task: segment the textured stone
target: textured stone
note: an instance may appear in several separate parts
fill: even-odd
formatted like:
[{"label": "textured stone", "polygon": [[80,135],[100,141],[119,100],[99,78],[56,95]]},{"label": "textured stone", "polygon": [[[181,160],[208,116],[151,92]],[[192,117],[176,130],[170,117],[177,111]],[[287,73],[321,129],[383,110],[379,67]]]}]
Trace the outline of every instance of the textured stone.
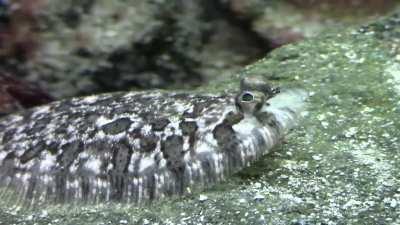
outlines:
[{"label": "textured stone", "polygon": [[0,116],[8,114],[25,108],[29,108],[35,106],[47,103],[54,99],[47,93],[31,83],[20,80],[8,74],[2,73],[0,70]]}]

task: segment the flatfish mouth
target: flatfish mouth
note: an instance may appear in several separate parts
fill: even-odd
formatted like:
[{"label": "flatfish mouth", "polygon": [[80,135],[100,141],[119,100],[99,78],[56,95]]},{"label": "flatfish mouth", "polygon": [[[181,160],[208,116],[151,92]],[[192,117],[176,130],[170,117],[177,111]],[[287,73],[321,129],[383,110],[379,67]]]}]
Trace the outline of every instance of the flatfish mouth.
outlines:
[{"label": "flatfish mouth", "polygon": [[[224,179],[231,174],[239,170],[269,151],[294,124],[299,114],[303,109],[304,93],[285,92],[264,101],[254,97],[242,94],[244,103],[238,103],[237,92],[218,94],[168,93],[159,91],[142,92],[114,93],[60,101],[5,117],[0,120],[0,197],[15,202],[23,202],[27,204],[52,203],[116,201],[139,204],[173,195],[184,195],[191,189],[201,189]],[[285,105],[281,102],[274,107],[274,98],[286,97],[294,99],[298,102]],[[249,113],[242,109],[250,109],[258,113]]]}]

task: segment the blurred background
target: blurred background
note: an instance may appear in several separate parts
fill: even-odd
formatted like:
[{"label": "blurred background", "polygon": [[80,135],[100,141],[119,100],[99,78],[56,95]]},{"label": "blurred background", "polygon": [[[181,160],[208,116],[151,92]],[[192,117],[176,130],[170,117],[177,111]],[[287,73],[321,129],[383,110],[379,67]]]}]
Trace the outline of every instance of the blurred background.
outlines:
[{"label": "blurred background", "polygon": [[388,15],[400,5],[394,0],[111,0],[0,0],[0,115],[63,98],[115,91],[140,90],[153,88],[180,89],[198,87],[220,77],[237,72],[244,66],[261,58],[274,49],[287,44],[310,38],[329,30],[337,30],[366,23],[381,16]]}]

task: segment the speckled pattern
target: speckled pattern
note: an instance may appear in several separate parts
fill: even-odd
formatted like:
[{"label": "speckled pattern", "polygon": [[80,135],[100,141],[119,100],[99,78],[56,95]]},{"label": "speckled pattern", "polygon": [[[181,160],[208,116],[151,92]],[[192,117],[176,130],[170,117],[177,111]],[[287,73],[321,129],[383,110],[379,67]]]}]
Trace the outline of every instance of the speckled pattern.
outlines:
[{"label": "speckled pattern", "polygon": [[[88,202],[113,200],[125,202],[139,203],[176,194],[180,195],[190,192],[191,188],[199,188],[211,185],[249,164],[277,144],[286,129],[292,126],[296,113],[290,106],[272,107],[263,99],[256,113],[252,107],[240,107],[237,91],[219,95],[180,93],[169,93],[157,91],[106,94],[60,101],[7,117],[0,121],[0,185],[16,191],[19,196],[33,203],[41,201],[59,202],[82,201]],[[267,120],[260,115],[269,115]]]}]

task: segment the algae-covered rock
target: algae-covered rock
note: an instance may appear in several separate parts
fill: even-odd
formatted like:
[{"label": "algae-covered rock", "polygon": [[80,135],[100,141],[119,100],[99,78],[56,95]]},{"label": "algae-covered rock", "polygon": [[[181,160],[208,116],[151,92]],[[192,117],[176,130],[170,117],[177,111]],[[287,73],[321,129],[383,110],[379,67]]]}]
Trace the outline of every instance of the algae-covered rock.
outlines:
[{"label": "algae-covered rock", "polygon": [[303,39],[313,37],[319,34],[324,33],[327,28],[330,29],[334,27],[338,28],[342,28],[346,26],[365,23],[377,18],[377,16],[386,14],[394,9],[396,5],[396,1],[389,0],[385,1],[374,0],[358,1],[341,1],[321,0],[317,1],[313,0],[291,0],[279,1],[273,0],[269,1],[257,0],[242,1],[238,0],[225,1],[229,8],[238,16],[248,20],[252,29],[263,38],[269,41],[271,47],[275,47]]},{"label": "algae-covered rock", "polygon": [[0,48],[0,68],[25,80],[38,82],[41,87],[57,98],[61,98],[113,91],[122,91],[132,89],[165,88],[190,88],[201,85],[220,75],[221,71],[227,74],[238,71],[240,67],[254,61],[275,47],[324,32],[326,28],[339,27],[361,23],[393,9],[396,4],[392,1],[379,5],[376,0],[368,1],[367,6],[376,6],[372,12],[352,14],[352,9],[342,14],[344,2],[335,3],[339,8],[327,9],[324,4],[311,4],[309,0],[301,4],[295,0],[279,1],[262,1],[258,0],[244,1],[231,0],[227,1],[197,0],[161,1],[155,0],[143,1],[69,0],[65,1],[23,0],[19,1],[3,1],[0,8],[0,40],[3,44]]},{"label": "algae-covered rock", "polygon": [[45,92],[33,84],[21,81],[16,79],[12,76],[8,74],[4,74],[0,72],[0,117],[7,114],[15,112],[24,108],[29,108],[31,107],[48,103],[54,99]]},{"label": "algae-covered rock", "polygon": [[190,88],[201,85],[211,77],[219,76],[221,68],[227,74],[258,58],[268,50],[266,46],[256,43],[251,36],[235,25],[229,24],[218,9],[214,8],[214,1],[207,0],[173,1],[161,1],[155,0],[143,1],[69,0],[65,1],[25,0],[23,1],[8,1],[0,9],[5,12],[1,13],[3,24],[0,33],[0,42],[5,43],[0,48],[0,67],[11,73],[30,81],[35,81],[57,98],[61,98],[113,91],[120,91],[132,89],[165,88]]},{"label": "algae-covered rock", "polygon": [[216,91],[237,86],[240,77],[252,74],[261,75],[279,85],[284,89],[290,87],[301,87],[308,90],[310,96],[308,111],[300,127],[296,128],[275,153],[264,158],[247,170],[234,177],[228,182],[200,194],[194,193],[188,197],[154,203],[149,206],[136,207],[127,205],[57,206],[40,209],[4,208],[0,211],[1,222],[7,224],[209,224],[398,224],[400,211],[399,142],[400,123],[398,117],[400,110],[399,102],[400,94],[400,13],[358,29],[352,29],[339,32],[328,32],[324,35],[278,49],[259,62],[249,66],[240,74],[233,76],[224,76],[203,89]]},{"label": "algae-covered rock", "polygon": [[[67,97],[85,94],[139,88],[164,87],[179,83],[184,83],[190,86],[198,85],[203,79],[198,70],[200,63],[198,59],[204,39],[207,35],[207,23],[202,19],[204,12],[198,1],[121,1],[96,1],[88,0],[82,1],[69,0],[65,1],[47,1],[38,9],[30,13],[36,13],[34,20],[29,17],[30,21],[35,21],[34,25],[27,26],[26,30],[35,32],[24,32],[19,38],[24,39],[34,39],[37,46],[33,55],[21,61],[16,62],[14,57],[8,54],[2,61],[1,67],[5,67],[11,71],[15,71],[26,80],[35,80],[45,87],[56,97]],[[13,3],[10,7],[10,21],[15,17],[11,8],[26,7],[27,2]],[[8,30],[19,30],[20,23],[10,23]],[[7,46],[12,46],[10,41],[4,41]],[[40,0],[34,2],[45,2]]]}]

